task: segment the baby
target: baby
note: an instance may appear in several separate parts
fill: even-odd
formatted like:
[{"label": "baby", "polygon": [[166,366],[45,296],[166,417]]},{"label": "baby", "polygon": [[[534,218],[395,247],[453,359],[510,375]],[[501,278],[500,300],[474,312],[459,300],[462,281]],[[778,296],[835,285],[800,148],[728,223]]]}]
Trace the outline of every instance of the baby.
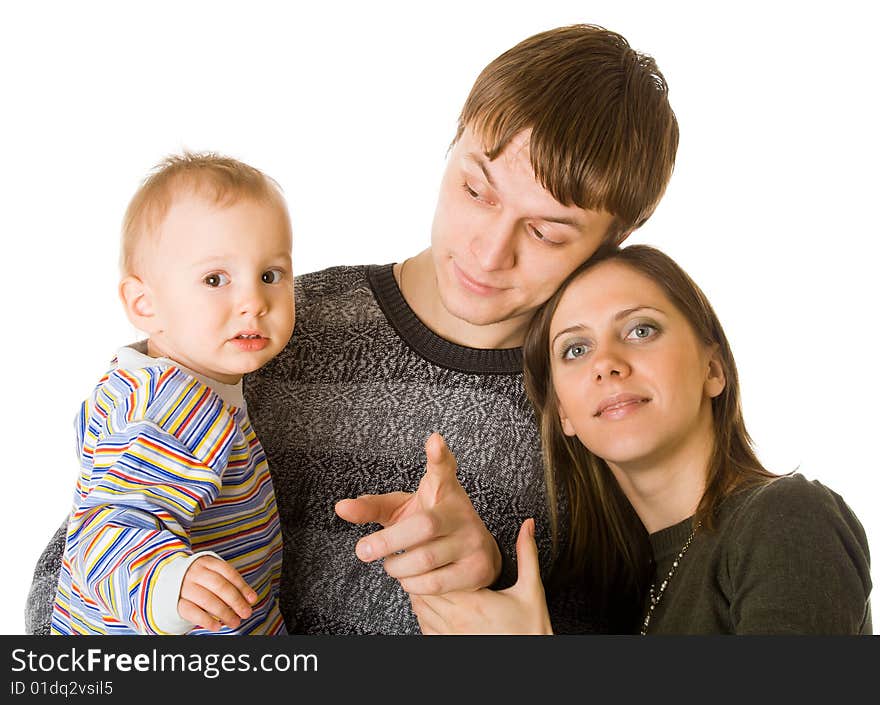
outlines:
[{"label": "baby", "polygon": [[285,633],[278,602],[281,562],[281,536],[273,489],[264,452],[247,417],[241,386],[241,376],[262,366],[283,349],[294,329],[294,305],[290,224],[286,204],[276,184],[257,169],[224,156],[188,154],[166,158],[135,193],[126,213],[122,234],[120,296],[130,322],[150,337],[120,350],[75,420],[81,470],[75,493],[51,623],[52,634]]}]

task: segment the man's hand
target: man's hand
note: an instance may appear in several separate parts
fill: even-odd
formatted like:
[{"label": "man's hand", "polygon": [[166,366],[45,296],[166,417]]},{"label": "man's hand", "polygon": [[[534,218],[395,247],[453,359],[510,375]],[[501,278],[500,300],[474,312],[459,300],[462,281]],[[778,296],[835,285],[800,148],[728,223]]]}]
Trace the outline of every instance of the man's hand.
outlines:
[{"label": "man's hand", "polygon": [[336,502],[335,511],[342,519],[359,524],[375,522],[386,528],[360,539],[356,547],[356,556],[366,563],[385,557],[384,568],[389,575],[398,579],[407,593],[435,595],[455,590],[474,590],[492,584],[500,573],[501,557],[497,544],[483,523],[456,477],[456,460],[440,435],[434,432],[425,443],[427,459],[426,471],[415,493],[397,492],[379,495],[368,495]]},{"label": "man's hand", "polygon": [[516,545],[518,564],[518,579],[515,585],[503,591],[482,590],[467,592],[455,592],[442,595],[411,595],[411,603],[423,634],[553,634],[541,580],[537,547],[534,540],[534,519],[527,519],[521,527]]},{"label": "man's hand", "polygon": [[249,587],[241,575],[224,560],[211,556],[204,556],[194,561],[188,568],[184,576],[178,603],[178,613],[184,619],[210,631],[215,632],[224,627],[236,628],[241,624],[241,619],[249,617],[252,612],[251,605],[257,601],[258,596],[254,590]]}]

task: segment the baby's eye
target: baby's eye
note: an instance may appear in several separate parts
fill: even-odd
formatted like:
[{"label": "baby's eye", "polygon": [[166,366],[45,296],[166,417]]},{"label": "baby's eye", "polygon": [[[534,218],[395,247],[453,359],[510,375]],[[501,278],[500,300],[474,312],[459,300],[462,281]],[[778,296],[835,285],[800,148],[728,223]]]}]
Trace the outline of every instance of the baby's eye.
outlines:
[{"label": "baby's eye", "polygon": [[646,339],[651,337],[657,333],[658,329],[654,326],[650,324],[638,324],[631,329],[627,336],[630,339]]},{"label": "baby's eye", "polygon": [[283,277],[282,271],[275,269],[264,271],[264,273],[261,276],[261,282],[268,284],[274,284],[279,282]]},{"label": "baby's eye", "polygon": [[210,287],[215,288],[227,285],[230,281],[228,276],[222,273],[212,273],[204,276],[203,282]]}]

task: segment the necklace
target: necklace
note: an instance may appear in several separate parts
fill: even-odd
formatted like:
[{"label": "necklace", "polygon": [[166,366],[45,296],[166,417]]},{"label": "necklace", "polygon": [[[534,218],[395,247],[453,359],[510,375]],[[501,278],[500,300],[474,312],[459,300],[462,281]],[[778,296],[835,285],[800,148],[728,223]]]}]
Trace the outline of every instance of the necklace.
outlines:
[{"label": "necklace", "polygon": [[656,582],[651,585],[649,591],[649,604],[647,612],[645,616],[640,634],[643,636],[646,635],[653,613],[683,557],[687,551],[699,527],[701,522],[697,522],[680,551],[677,557],[673,562],[671,567],[655,595],[655,588]]}]

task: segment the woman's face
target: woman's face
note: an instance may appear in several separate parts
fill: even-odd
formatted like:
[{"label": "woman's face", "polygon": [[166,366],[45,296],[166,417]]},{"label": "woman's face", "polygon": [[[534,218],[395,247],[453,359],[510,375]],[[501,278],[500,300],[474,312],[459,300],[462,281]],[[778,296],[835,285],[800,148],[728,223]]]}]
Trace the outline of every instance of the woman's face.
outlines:
[{"label": "woman's face", "polygon": [[720,363],[710,347],[698,340],[689,322],[652,280],[620,262],[608,261],[589,270],[570,285],[562,297],[550,325],[551,372],[564,433],[577,437],[588,449],[614,466],[648,467],[668,461],[686,460],[682,455],[702,446],[713,437],[711,399],[724,389],[724,377]]}]

